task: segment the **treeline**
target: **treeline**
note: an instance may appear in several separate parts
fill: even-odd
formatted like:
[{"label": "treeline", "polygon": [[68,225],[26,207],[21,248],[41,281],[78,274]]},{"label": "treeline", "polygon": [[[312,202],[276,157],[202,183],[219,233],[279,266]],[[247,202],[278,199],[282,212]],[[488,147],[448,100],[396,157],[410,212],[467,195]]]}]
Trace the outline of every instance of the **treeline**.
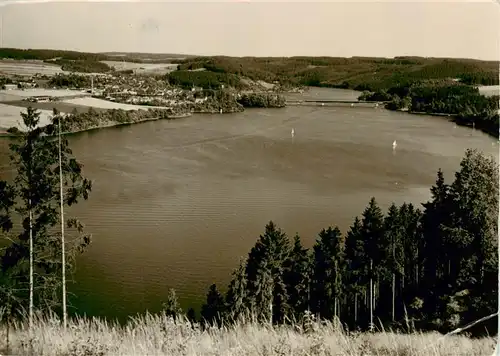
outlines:
[{"label": "treeline", "polygon": [[286,106],[286,101],[283,95],[276,94],[272,93],[245,93],[240,96],[237,100],[243,107],[250,108],[281,108]]},{"label": "treeline", "polygon": [[[368,330],[371,326],[407,330],[437,330],[446,332],[491,314],[497,310],[497,296],[498,257],[496,248],[498,235],[498,167],[495,161],[474,150],[467,150],[453,182],[446,185],[443,173],[439,170],[435,185],[431,188],[432,198],[419,209],[411,204],[393,205],[384,213],[373,197],[360,217],[355,218],[349,230],[344,234],[335,226],[321,230],[312,249],[304,248],[298,235],[291,239],[271,221],[253,248],[235,271],[225,294],[220,293],[215,284],[209,287],[206,301],[201,310],[201,321],[218,325],[252,315],[262,322],[285,323],[300,319],[309,314],[328,320],[337,318],[350,329]],[[491,320],[471,331],[495,333],[496,322]],[[194,313],[191,309],[188,314],[194,320]]]},{"label": "treeline", "polygon": [[391,101],[385,107],[392,110],[407,110],[410,112],[423,112],[433,114],[446,114],[454,116],[457,124],[472,126],[485,132],[495,137],[499,138],[499,117],[498,113],[499,105],[499,96],[488,97],[480,94],[479,90],[475,87],[470,86],[457,83],[451,84],[444,83],[424,84],[415,83],[413,84],[393,87],[387,90],[382,90],[374,92],[365,92],[359,98],[359,100],[371,101]]},{"label": "treeline", "polygon": [[240,88],[244,87],[237,75],[224,73],[220,73],[209,71],[200,71],[178,70],[166,75],[166,80],[168,80],[169,84],[179,86],[185,89],[190,89],[194,87],[200,87],[204,89],[219,89],[223,86],[227,87]]},{"label": "treeline", "polygon": [[108,60],[108,57],[104,55],[96,53],[90,53],[71,51],[44,49],[28,49],[6,48],[0,48],[0,58],[8,58],[18,60],[49,60],[58,58],[68,60],[97,61]]},{"label": "treeline", "polygon": [[463,59],[426,58],[412,57],[398,57],[393,59],[361,57],[344,58],[326,57],[292,57],[288,58],[272,57],[231,57],[217,56],[215,57],[197,57],[182,60],[178,68],[182,70],[191,70],[203,68],[209,71],[244,76],[254,80],[263,80],[267,82],[292,83],[296,85],[347,88],[363,91],[364,90],[374,91],[421,80],[450,78],[459,79],[470,84],[498,84],[499,70],[499,63],[494,61],[483,61]]},{"label": "treeline", "polygon": [[48,83],[50,87],[82,88],[86,88],[90,87],[91,83],[91,79],[89,77],[81,75],[77,75],[72,73],[70,74],[58,74],[51,77]]},{"label": "treeline", "polygon": [[[57,113],[58,117],[62,117],[61,125],[61,129],[64,134],[68,133],[72,133],[111,126],[136,123],[149,120],[168,119],[173,115],[179,114],[171,109],[167,109],[149,108],[145,110],[125,110],[119,109],[97,110],[89,107],[88,111],[79,111],[74,109],[72,113],[64,114]],[[23,134],[18,128],[12,127],[7,130],[8,133],[17,136],[22,136]],[[51,124],[43,129],[46,134],[49,134]]]},{"label": "treeline", "polygon": [[47,60],[44,62],[60,65],[62,70],[71,72],[92,73],[104,73],[114,71],[114,69],[105,63],[99,61],[91,60],[78,60],[58,59],[53,60]]}]

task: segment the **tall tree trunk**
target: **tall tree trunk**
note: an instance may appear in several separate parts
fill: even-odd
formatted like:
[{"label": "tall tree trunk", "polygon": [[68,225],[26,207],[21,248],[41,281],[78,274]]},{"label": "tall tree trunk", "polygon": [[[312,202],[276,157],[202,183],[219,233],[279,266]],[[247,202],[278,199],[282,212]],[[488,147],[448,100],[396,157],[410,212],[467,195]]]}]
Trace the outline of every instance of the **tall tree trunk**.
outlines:
[{"label": "tall tree trunk", "polygon": [[395,320],[395,280],[396,260],[395,251],[396,247],[395,238],[393,234],[392,239],[392,255],[393,263],[392,270],[393,268],[392,277],[392,322],[396,321]]},{"label": "tall tree trunk", "polygon": [[370,303],[369,307],[370,311],[370,327],[369,325],[370,331],[373,331],[373,285],[372,270],[373,262],[374,261],[370,260],[370,283],[369,290],[370,288],[369,295],[369,299]]},{"label": "tall tree trunk", "polygon": [[395,274],[393,271],[392,276],[392,322],[396,321],[395,320]]},{"label": "tall tree trunk", "polygon": [[33,313],[34,301],[33,292],[34,286],[33,273],[34,275],[33,266],[33,234],[32,221],[33,217],[31,205],[31,198],[29,201],[29,328],[31,333],[33,322]]},{"label": "tall tree trunk", "polygon": [[335,297],[334,300],[334,318],[337,318],[337,297]]},{"label": "tall tree trunk", "polygon": [[67,321],[66,293],[66,268],[65,257],[65,239],[64,228],[63,191],[63,185],[62,164],[61,141],[61,132],[62,118],[60,115],[59,120],[59,167],[60,189],[60,209],[61,231],[61,237],[62,269],[62,293],[63,315],[63,327],[66,331]]},{"label": "tall tree trunk", "polygon": [[358,305],[357,301],[358,293],[355,293],[354,304],[354,318],[355,324],[357,327],[358,315]]}]

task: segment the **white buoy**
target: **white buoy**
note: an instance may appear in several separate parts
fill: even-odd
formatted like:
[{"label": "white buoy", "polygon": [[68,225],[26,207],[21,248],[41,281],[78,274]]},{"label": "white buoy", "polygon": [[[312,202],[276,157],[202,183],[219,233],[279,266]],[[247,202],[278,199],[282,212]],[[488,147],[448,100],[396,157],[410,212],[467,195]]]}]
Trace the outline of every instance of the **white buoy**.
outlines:
[{"label": "white buoy", "polygon": [[392,145],[393,149],[396,149],[397,145],[397,143],[395,139]]},{"label": "white buoy", "polygon": [[292,139],[295,135],[295,132],[293,128],[292,127],[291,133]]},{"label": "white buoy", "polygon": [[224,113],[223,112],[221,108],[220,110],[220,114]]},{"label": "white buoy", "polygon": [[351,103],[351,107],[354,107],[354,105],[355,104]]},{"label": "white buoy", "polygon": [[324,103],[321,103],[321,106],[324,106]]}]

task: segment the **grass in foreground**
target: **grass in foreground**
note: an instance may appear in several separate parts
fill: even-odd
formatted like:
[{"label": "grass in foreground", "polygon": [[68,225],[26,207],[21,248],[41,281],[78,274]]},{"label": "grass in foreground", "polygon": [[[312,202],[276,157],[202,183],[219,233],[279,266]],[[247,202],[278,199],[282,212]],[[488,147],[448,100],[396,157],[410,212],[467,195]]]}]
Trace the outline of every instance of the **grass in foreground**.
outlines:
[{"label": "grass in foreground", "polygon": [[170,318],[159,315],[147,315],[131,319],[127,326],[112,325],[96,319],[79,319],[71,321],[66,332],[55,317],[37,320],[31,338],[26,327],[20,324],[15,326],[7,338],[7,329],[0,325],[0,355],[33,355],[84,356],[99,355],[209,355],[226,356],[274,355],[317,356],[321,355],[340,356],[373,356],[378,355],[427,356],[492,355],[495,345],[494,338],[471,339],[465,336],[451,336],[443,337],[438,333],[412,334],[406,335],[387,332],[347,334],[331,323],[313,323],[305,330],[303,325],[271,327],[250,323],[219,329],[202,330],[185,320],[175,322]]}]

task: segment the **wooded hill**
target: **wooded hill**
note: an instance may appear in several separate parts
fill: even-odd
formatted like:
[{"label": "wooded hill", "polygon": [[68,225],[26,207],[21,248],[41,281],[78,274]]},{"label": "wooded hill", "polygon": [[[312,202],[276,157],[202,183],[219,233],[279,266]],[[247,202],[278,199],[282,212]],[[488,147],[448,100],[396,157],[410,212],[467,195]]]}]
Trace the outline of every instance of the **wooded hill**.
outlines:
[{"label": "wooded hill", "polygon": [[343,58],[325,57],[292,57],[288,58],[262,57],[232,57],[219,56],[215,57],[199,57],[182,60],[178,69],[190,70],[204,68],[209,71],[244,76],[254,80],[263,80],[269,82],[291,82],[298,85],[346,88],[374,91],[378,89],[387,89],[396,85],[402,85],[418,81],[433,79],[458,78],[469,84],[498,85],[499,75],[499,62],[467,59],[427,58],[415,57],[397,57],[393,59],[362,57]]}]

